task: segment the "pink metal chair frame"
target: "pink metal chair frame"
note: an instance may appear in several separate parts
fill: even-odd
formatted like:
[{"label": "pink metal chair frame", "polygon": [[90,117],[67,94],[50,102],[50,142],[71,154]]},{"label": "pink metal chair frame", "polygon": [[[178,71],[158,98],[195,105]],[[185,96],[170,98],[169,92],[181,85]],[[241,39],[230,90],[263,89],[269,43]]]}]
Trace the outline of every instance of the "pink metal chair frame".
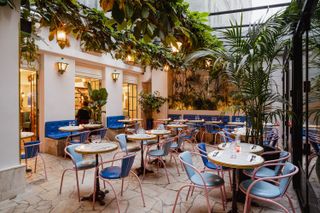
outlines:
[{"label": "pink metal chair frame", "polygon": [[[107,183],[111,188],[115,196],[117,202],[118,212],[120,213],[120,206],[116,191],[115,190],[112,184],[109,179],[102,178],[99,174],[99,178],[105,183],[106,181]],[[135,153],[131,153],[127,155],[120,158],[113,159],[108,161],[100,162],[97,168],[96,166],[96,170],[100,166],[102,166],[107,163],[111,163],[113,165],[115,161],[120,161],[124,159],[133,155],[137,155]],[[131,170],[130,169],[130,174],[131,174],[135,177],[138,182],[141,193],[143,204],[144,208],[146,206],[145,203],[142,187],[141,182],[138,176]],[[95,179],[94,183],[93,202],[93,210],[95,210],[95,202],[96,196],[95,198],[96,192],[96,184],[97,180],[95,176],[94,181]],[[124,178],[121,178],[121,197],[123,194],[123,192]],[[97,171],[94,172],[95,175],[97,172]]]},{"label": "pink metal chair frame", "polygon": [[[269,164],[265,164],[257,168],[253,174],[252,178],[250,179],[254,180],[250,185],[247,190],[246,190],[240,186],[241,187],[239,187],[242,192],[246,194],[246,197],[244,209],[244,213],[250,212],[251,202],[253,199],[268,202],[273,204],[279,207],[287,213],[289,213],[289,211],[282,205],[275,201],[280,199],[286,196],[288,200],[293,213],[295,213],[295,212],[292,201],[286,192],[292,177],[293,176],[298,173],[299,170],[297,166],[294,166],[295,170],[289,174],[285,175],[281,175],[273,177],[269,177],[256,179],[255,175],[260,168],[268,166],[275,166],[279,165],[283,167],[284,165],[285,167],[285,163],[271,163]],[[250,194],[251,189],[259,182],[264,181],[272,182],[276,184],[280,181],[278,180],[289,177],[288,183],[286,187],[285,192],[284,194],[278,197],[271,199],[259,197],[254,195]]]},{"label": "pink metal chair frame", "polygon": [[[197,185],[191,182],[190,184],[183,185],[178,191],[176,197],[173,210],[171,211],[174,213],[180,193],[184,188],[189,187],[188,192],[186,197],[186,201],[187,201],[189,197],[190,192],[191,190],[191,194],[190,196],[192,196],[195,188],[199,188],[204,190],[207,204],[207,208],[208,212],[209,213],[211,212],[211,208],[209,200],[209,193],[212,189],[219,188],[220,188],[221,194],[223,196],[221,196],[223,208],[224,211],[226,207],[226,195],[224,183],[222,186],[214,187],[207,186],[205,181],[201,175],[201,172],[193,166],[186,162],[181,159],[181,156],[179,156],[179,160],[183,163],[186,171],[186,165],[194,170],[200,177],[203,183],[203,187],[202,185]],[[195,152],[190,152],[193,155],[202,156],[204,156],[200,154]]]}]

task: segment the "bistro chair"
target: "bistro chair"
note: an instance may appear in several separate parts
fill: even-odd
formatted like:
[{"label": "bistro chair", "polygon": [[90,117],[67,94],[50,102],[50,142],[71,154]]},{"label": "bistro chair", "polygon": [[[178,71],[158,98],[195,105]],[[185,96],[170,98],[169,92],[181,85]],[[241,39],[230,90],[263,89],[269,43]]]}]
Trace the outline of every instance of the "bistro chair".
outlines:
[{"label": "bistro chair", "polygon": [[220,128],[220,126],[215,124],[206,124],[204,125],[206,132],[207,132],[211,134],[215,134],[219,132]]},{"label": "bistro chair", "polygon": [[78,198],[80,203],[80,193],[79,184],[78,173],[79,171],[83,171],[82,183],[83,183],[85,176],[85,171],[96,167],[96,163],[95,159],[83,159],[83,156],[75,151],[75,148],[81,145],[79,144],[74,144],[67,146],[65,149],[65,153],[71,158],[73,165],[73,167],[72,168],[68,168],[63,171],[61,179],[59,194],[61,194],[64,177],[65,173],[68,171],[74,171],[76,175],[76,179]]},{"label": "bistro chair", "polygon": [[[195,144],[199,143],[198,142],[197,138],[200,133],[199,129],[195,128],[191,128],[193,129],[185,130],[181,131],[180,134],[183,134],[185,131],[185,135],[184,133],[183,138],[184,139],[182,146],[184,150],[184,146],[185,144],[184,142],[187,142],[191,144],[193,152],[194,150],[195,152]],[[200,138],[201,141],[203,141],[204,134],[204,132]]]},{"label": "bistro chair", "polygon": [[129,155],[128,154],[133,152],[137,152],[141,150],[140,146],[138,146],[134,143],[128,143],[130,144],[134,144],[128,146],[127,139],[127,138],[126,134],[119,134],[115,136],[115,139],[118,141],[121,151],[116,152],[113,157],[114,160],[116,156],[121,153],[125,155]]},{"label": "bistro chair", "polygon": [[99,135],[101,138],[101,140],[108,139],[106,140],[110,141],[109,138],[106,137],[107,129],[108,128],[99,128],[101,129],[92,130],[90,133],[90,135]]},{"label": "bistro chair", "polygon": [[146,152],[145,164],[144,168],[144,172],[143,176],[145,175],[145,171],[147,164],[148,160],[147,160],[149,157],[149,162],[151,157],[157,159],[158,159],[158,169],[159,167],[159,163],[162,163],[167,177],[168,183],[170,183],[169,177],[168,174],[166,167],[165,161],[162,159],[170,154],[170,161],[172,157],[173,158],[175,162],[178,175],[180,176],[180,174],[178,166],[176,159],[174,155],[173,156],[171,151],[170,153],[170,148],[173,142],[174,138],[168,138],[164,140],[165,141],[161,144],[161,148],[159,149],[157,149],[149,150],[149,146]]},{"label": "bistro chair", "polygon": [[279,137],[278,130],[274,128],[271,131],[267,132],[265,140],[263,142],[263,146],[271,148],[276,149],[278,143]]},{"label": "bistro chair", "polygon": [[25,160],[26,168],[28,168],[28,159],[35,159],[34,168],[34,172],[36,173],[37,166],[37,162],[38,156],[40,157],[43,163],[44,171],[45,175],[45,179],[47,180],[47,176],[46,165],[44,160],[40,152],[40,141],[31,141],[29,142],[25,142],[24,145],[24,153],[21,154],[21,159],[23,159]]},{"label": "bistro chair", "polygon": [[[124,179],[130,175],[131,174],[135,177],[138,182],[140,188],[143,205],[145,208],[145,204],[143,192],[140,179],[138,177],[131,169],[136,155],[135,153],[131,153],[121,158],[111,160],[109,161],[102,162],[97,166],[101,166],[107,163],[112,163],[112,166],[102,169],[99,174],[99,178],[108,184],[111,188],[115,196],[117,202],[118,212],[120,212],[120,207],[118,199],[117,194],[112,183],[109,181],[114,180],[120,180],[121,178],[121,196],[123,195],[123,191]],[[95,178],[94,177],[95,183],[94,183],[93,204],[93,211],[94,209],[96,196],[96,183],[97,179]],[[117,161],[121,161],[121,166],[113,166],[114,162],[119,162]],[[97,172],[97,167],[96,166],[96,170],[95,175]]]},{"label": "bistro chair", "polygon": [[217,171],[217,174],[223,178],[224,180],[224,172],[228,172],[229,178],[230,187],[232,188],[232,184],[231,173],[232,169],[227,167],[222,167],[215,164],[209,161],[207,157],[208,152],[207,151],[207,147],[211,147],[214,150],[218,149],[217,148],[217,146],[207,145],[209,144],[203,143],[199,143],[196,148],[198,148],[197,149],[201,155],[201,158],[204,165],[204,167],[203,171],[205,171],[207,169],[215,171]]},{"label": "bistro chair", "polygon": [[[308,142],[311,144],[313,151],[309,156],[308,160],[309,162],[309,166],[311,162],[314,158],[315,158],[320,156],[320,136],[317,135],[317,133],[313,133],[309,132],[309,138]],[[311,174],[316,165],[315,163],[311,168],[309,172],[309,178]]]},{"label": "bistro chair", "polygon": [[292,202],[290,198],[287,193],[287,190],[293,176],[298,173],[299,170],[298,167],[289,162],[284,163],[278,163],[266,164],[259,168],[262,169],[263,167],[272,166],[279,166],[283,167],[281,174],[273,177],[267,177],[256,179],[255,174],[251,179],[241,182],[239,187],[242,192],[246,194],[246,197],[244,209],[244,213],[250,212],[251,200],[258,200],[268,202],[273,204],[282,209],[286,212],[289,212],[284,206],[274,200],[282,199],[285,195],[289,202],[291,208],[294,213],[295,211]]},{"label": "bistro chair", "polygon": [[189,195],[191,190],[191,197],[194,190],[194,188],[199,188],[204,190],[207,204],[207,208],[208,212],[211,212],[211,207],[209,201],[209,191],[216,188],[220,188],[223,208],[225,211],[226,193],[225,194],[224,180],[220,176],[209,172],[201,172],[193,166],[192,155],[201,156],[200,154],[193,152],[185,151],[179,155],[179,159],[183,164],[190,182],[189,184],[184,185],[178,190],[175,201],[174,207],[172,212],[175,212],[175,210],[179,196],[179,195],[183,188],[189,187],[186,199],[187,202]]},{"label": "bistro chair", "polygon": [[[66,140],[66,147],[71,144],[82,144],[90,142],[88,141],[89,139],[90,131],[84,131],[76,134],[70,135],[69,135]],[[64,156],[66,159],[66,154],[67,154],[65,151],[65,156]],[[76,137],[78,139],[73,139]]]},{"label": "bistro chair", "polygon": [[215,136],[215,143],[217,143],[218,141],[217,139],[219,138],[219,142],[221,143],[233,142],[236,140],[231,137],[231,133],[230,133],[226,131],[219,131]]},{"label": "bistro chair", "polygon": [[[265,152],[260,155],[267,161],[265,161],[263,166],[253,169],[249,169],[243,170],[243,173],[248,176],[251,177],[261,178],[270,177],[274,177],[278,175],[281,171],[282,167],[280,164],[284,164],[290,157],[291,155],[289,152],[285,151],[272,151],[268,152]],[[269,164],[272,163],[279,163],[279,165],[275,166],[266,167],[265,164]],[[270,155],[273,159],[273,156],[279,156],[278,158],[270,160]]]}]

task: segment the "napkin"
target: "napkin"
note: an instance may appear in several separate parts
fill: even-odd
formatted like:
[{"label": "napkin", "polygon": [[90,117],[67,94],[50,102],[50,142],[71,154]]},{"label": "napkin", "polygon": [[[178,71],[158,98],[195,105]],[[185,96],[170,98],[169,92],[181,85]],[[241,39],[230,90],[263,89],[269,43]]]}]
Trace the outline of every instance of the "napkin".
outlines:
[{"label": "napkin", "polygon": [[256,160],[256,156],[251,154],[249,156],[248,154],[247,161],[252,162],[254,162]]},{"label": "napkin", "polygon": [[212,152],[212,157],[219,157],[221,154],[221,152],[217,150]]},{"label": "napkin", "polygon": [[256,149],[257,146],[255,145],[251,145],[250,148],[252,150]]},{"label": "napkin", "polygon": [[222,146],[224,148],[229,148],[230,147],[230,143],[223,143]]}]

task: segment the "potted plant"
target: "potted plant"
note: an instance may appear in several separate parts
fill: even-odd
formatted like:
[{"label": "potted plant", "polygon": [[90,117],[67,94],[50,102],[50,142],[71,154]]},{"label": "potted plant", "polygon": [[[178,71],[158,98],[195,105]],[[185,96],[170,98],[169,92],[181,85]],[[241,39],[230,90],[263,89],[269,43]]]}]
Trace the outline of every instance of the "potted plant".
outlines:
[{"label": "potted plant", "polygon": [[149,93],[141,92],[139,95],[139,103],[146,117],[147,123],[147,129],[152,129],[153,127],[153,122],[152,113],[155,112],[159,113],[160,112],[160,108],[167,100],[167,98],[162,97],[158,91],[153,92],[155,93]]},{"label": "potted plant", "polygon": [[88,83],[89,104],[89,108],[91,112],[91,118],[97,123],[101,123],[101,117],[102,113],[105,113],[105,111],[102,111],[102,107],[106,105],[108,96],[107,90],[104,88],[96,89],[92,89],[92,87],[90,83]]}]

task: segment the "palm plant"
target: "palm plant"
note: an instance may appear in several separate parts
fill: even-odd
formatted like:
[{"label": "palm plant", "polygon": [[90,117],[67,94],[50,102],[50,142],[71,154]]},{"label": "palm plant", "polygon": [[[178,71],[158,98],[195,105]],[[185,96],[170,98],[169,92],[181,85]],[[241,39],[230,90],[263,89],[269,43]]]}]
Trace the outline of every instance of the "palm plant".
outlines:
[{"label": "palm plant", "polygon": [[272,79],[272,76],[277,67],[275,64],[278,56],[285,44],[281,37],[285,31],[281,16],[275,15],[267,20],[263,23],[260,22],[251,26],[245,34],[240,24],[236,23],[230,23],[233,27],[223,32],[225,50],[209,50],[209,49],[197,51],[189,55],[186,60],[187,63],[202,58],[208,57],[215,61],[213,67],[223,65],[223,69],[215,69],[220,72],[215,74],[217,76],[221,75],[225,76],[229,83],[234,86],[233,98],[237,99],[239,104],[236,107],[237,111],[243,112],[247,118],[247,125],[251,124],[251,132],[247,131],[246,138],[247,142],[250,135],[254,143],[262,144],[263,140],[263,123],[273,119],[283,114],[282,108],[278,107],[276,103],[282,103],[284,99],[280,96],[275,83]]},{"label": "palm plant", "polygon": [[89,102],[89,108],[91,111],[91,115],[93,120],[98,123],[101,123],[101,119],[102,113],[105,113],[105,111],[102,111],[103,106],[105,106],[107,102],[108,94],[106,89],[104,88],[96,89],[92,89],[92,87],[90,83],[88,83]]}]

